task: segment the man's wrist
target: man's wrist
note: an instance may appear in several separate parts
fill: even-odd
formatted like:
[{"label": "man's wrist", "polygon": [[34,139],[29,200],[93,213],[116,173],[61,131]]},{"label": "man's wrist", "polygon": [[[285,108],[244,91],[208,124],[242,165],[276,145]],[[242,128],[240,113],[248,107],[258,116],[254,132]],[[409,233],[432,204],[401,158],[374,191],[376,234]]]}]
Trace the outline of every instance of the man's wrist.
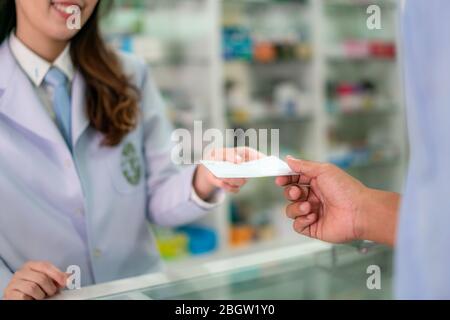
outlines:
[{"label": "man's wrist", "polygon": [[361,227],[360,240],[368,240],[392,246],[395,244],[398,214],[400,205],[401,197],[398,193],[381,191],[379,190],[367,188],[363,195],[359,214],[361,218]]}]

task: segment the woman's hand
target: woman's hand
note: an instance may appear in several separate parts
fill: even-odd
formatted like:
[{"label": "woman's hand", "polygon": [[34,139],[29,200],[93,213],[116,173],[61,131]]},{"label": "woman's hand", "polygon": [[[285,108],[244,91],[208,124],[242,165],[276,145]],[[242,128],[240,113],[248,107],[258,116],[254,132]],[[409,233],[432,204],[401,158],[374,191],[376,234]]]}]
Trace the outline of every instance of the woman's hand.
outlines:
[{"label": "woman's hand", "polygon": [[[247,183],[247,179],[220,179],[214,176],[207,168],[202,165],[199,165],[195,174],[193,184],[196,192],[200,198],[206,201],[210,199],[216,189],[222,189],[230,193],[238,193],[243,186]],[[237,148],[229,148],[214,150],[211,154],[207,156],[205,160],[224,161],[240,164],[239,163],[257,160],[265,156],[265,155],[253,149],[245,147],[241,147]]]},{"label": "woman's hand", "polygon": [[3,297],[4,300],[41,300],[53,296],[66,286],[67,275],[51,264],[47,262],[27,262],[22,268],[15,273],[7,288],[5,289]]},{"label": "woman's hand", "polygon": [[[287,206],[286,213],[288,217],[294,220],[294,228],[297,232],[310,237],[332,243],[340,243],[355,240],[370,240],[387,244],[393,245],[395,238],[397,215],[400,198],[398,194],[370,189],[334,165],[299,160],[289,157],[287,161],[292,170],[299,173],[299,176],[287,177],[278,177],[275,182],[280,186],[285,187],[285,197],[292,203]],[[303,187],[304,184],[310,184],[310,188]]]}]

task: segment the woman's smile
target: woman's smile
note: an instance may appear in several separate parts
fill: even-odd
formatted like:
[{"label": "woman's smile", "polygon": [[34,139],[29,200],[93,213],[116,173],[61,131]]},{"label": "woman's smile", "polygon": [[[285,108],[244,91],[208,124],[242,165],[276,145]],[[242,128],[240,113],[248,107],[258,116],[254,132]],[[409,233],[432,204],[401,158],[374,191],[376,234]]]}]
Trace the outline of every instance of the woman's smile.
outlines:
[{"label": "woman's smile", "polygon": [[82,13],[81,12],[83,5],[80,1],[59,1],[51,0],[50,5],[53,11],[54,11],[60,16],[64,19],[67,20],[70,16],[74,14],[74,12],[72,7],[74,6],[78,7],[78,12]]}]

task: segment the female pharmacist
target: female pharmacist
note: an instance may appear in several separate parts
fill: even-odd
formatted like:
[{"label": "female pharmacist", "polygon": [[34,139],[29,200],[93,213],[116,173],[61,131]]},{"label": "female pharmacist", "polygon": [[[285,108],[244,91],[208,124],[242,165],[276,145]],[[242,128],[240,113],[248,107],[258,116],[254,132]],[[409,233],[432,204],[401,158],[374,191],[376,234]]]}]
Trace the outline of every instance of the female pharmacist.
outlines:
[{"label": "female pharmacist", "polygon": [[[53,295],[66,285],[66,267],[74,265],[80,268],[82,286],[157,271],[160,266],[160,258],[146,221],[165,226],[177,226],[199,218],[220,201],[221,190],[236,192],[246,183],[243,179],[217,180],[202,166],[178,170],[171,161],[170,129],[158,91],[145,64],[139,59],[114,52],[106,46],[98,31],[99,0],[5,0],[0,3],[0,201],[0,290],[4,299],[42,299]],[[258,156],[251,149],[225,149],[215,153],[221,160],[240,161]],[[69,14],[68,7],[74,5],[80,10],[81,30],[68,27]]]}]

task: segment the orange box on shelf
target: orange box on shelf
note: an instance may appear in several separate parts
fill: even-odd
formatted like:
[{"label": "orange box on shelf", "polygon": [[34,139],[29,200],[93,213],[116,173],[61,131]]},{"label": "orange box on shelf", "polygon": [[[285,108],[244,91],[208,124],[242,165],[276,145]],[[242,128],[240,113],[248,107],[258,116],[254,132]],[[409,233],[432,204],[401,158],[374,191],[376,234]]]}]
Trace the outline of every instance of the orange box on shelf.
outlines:
[{"label": "orange box on shelf", "polygon": [[230,231],[230,244],[235,247],[243,245],[250,243],[253,239],[255,234],[255,231],[253,227],[249,226],[233,226]]}]

